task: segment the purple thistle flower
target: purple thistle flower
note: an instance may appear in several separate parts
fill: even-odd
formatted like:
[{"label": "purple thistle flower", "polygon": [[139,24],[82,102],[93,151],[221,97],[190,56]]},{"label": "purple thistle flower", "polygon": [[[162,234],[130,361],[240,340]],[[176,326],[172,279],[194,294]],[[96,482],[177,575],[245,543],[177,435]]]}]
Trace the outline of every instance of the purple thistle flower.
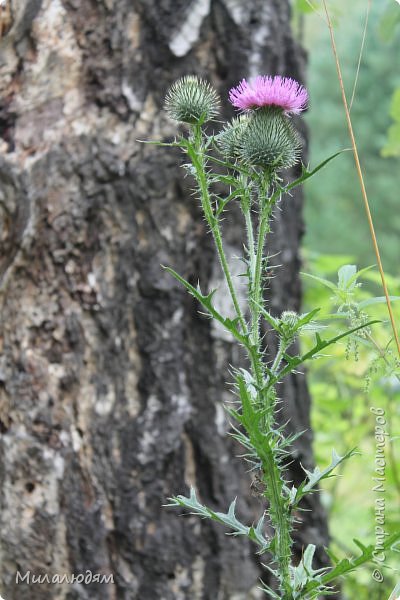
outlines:
[{"label": "purple thistle flower", "polygon": [[308,100],[308,95],[307,90],[294,79],[278,76],[258,76],[249,82],[243,79],[238,86],[231,89],[229,93],[229,99],[233,106],[239,109],[247,110],[270,106],[274,106],[282,108],[286,114],[292,113],[297,114],[306,108]]}]

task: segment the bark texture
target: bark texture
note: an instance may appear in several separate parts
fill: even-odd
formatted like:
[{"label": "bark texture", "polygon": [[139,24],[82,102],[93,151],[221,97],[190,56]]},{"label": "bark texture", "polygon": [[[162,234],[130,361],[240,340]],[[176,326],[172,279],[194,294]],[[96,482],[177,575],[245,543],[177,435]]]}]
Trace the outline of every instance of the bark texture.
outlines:
[{"label": "bark texture", "polygon": [[[8,600],[116,600],[239,600],[260,598],[256,582],[262,571],[246,541],[226,537],[222,529],[161,507],[171,493],[186,493],[188,484],[195,484],[203,501],[223,511],[238,494],[240,516],[250,522],[261,514],[258,499],[249,494],[249,476],[235,456],[239,449],[225,436],[228,426],[221,403],[228,397],[226,366],[241,360],[231,342],[198,313],[198,307],[159,265],[165,263],[193,281],[200,279],[203,289],[220,284],[221,274],[190,183],[178,166],[181,155],[137,143],[137,139],[171,138],[176,130],[161,110],[166,88],[181,74],[199,73],[224,92],[242,77],[261,73],[279,73],[303,80],[304,56],[291,37],[287,0],[13,0],[7,26],[0,27],[0,116],[2,157],[0,163],[2,355],[0,364],[1,492],[0,561],[1,593]],[[274,225],[273,255],[280,265],[270,286],[273,310],[299,309],[300,296],[298,247],[302,231],[300,194],[283,202]],[[304,378],[291,377],[282,386],[283,419],[291,418],[290,429],[309,428],[309,398]],[[16,572],[23,574],[113,574],[114,583],[64,584],[16,582]],[[313,512],[301,515],[305,522],[297,537],[299,548],[306,543],[327,544],[324,516],[315,496]],[[290,476],[300,478],[300,464],[312,466],[310,431],[296,445]],[[240,227],[234,214],[225,225],[230,256],[240,253]]]}]

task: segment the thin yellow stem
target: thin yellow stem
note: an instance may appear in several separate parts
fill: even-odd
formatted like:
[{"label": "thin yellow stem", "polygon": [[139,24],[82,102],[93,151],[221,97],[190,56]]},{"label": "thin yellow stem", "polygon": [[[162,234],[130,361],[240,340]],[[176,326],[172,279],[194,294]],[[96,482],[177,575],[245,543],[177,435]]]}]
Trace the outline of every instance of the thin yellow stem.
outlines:
[{"label": "thin yellow stem", "polygon": [[363,53],[366,39],[366,35],[368,27],[369,15],[370,13],[372,0],[369,0],[368,3],[365,20],[361,45],[358,60],[355,79],[351,98],[349,106],[349,111],[351,111],[353,104],[355,96],[360,70]]},{"label": "thin yellow stem", "polygon": [[308,5],[314,12],[320,18],[325,22],[325,18],[324,17],[317,9],[311,1],[312,0],[306,0],[306,2]]},{"label": "thin yellow stem", "polygon": [[366,213],[374,250],[376,257],[378,266],[391,324],[399,356],[400,358],[400,342],[397,330],[389,294],[385,276],[374,226],[369,204],[365,183],[359,157],[357,145],[354,133],[348,104],[344,86],[341,68],[334,35],[332,23],[327,6],[326,0],[323,0],[323,4],[330,34],[331,43],[335,61],[345,113],[355,161],[356,168],[361,188],[362,196]]}]

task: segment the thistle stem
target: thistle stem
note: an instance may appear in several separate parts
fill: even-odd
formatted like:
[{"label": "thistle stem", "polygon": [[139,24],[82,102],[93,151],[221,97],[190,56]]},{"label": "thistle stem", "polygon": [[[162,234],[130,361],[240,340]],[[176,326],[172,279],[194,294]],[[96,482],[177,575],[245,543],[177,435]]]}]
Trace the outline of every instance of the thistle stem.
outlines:
[{"label": "thistle stem", "polygon": [[[256,257],[254,231],[251,215],[251,198],[248,190],[246,177],[242,177],[243,195],[241,206],[245,221],[247,236],[248,252],[249,256],[248,273],[248,294],[251,317],[251,322],[254,323],[259,318],[257,312],[259,308],[251,299],[254,294],[254,285],[256,278]],[[250,360],[253,367],[253,374],[260,391],[263,386],[263,382],[262,365],[259,350],[259,344],[255,343],[252,338],[248,350]]]},{"label": "thistle stem", "polygon": [[[263,254],[266,236],[269,230],[270,204],[261,197],[260,202],[262,207],[258,231],[254,279],[252,290],[252,297],[250,298],[252,309],[252,323],[251,330],[252,340],[259,352],[260,348],[260,319],[261,307],[263,303],[263,288],[262,284],[263,272]],[[266,187],[262,186],[261,194],[266,193]]]},{"label": "thistle stem", "polygon": [[206,173],[205,156],[202,141],[201,129],[199,125],[193,125],[194,145],[188,146],[188,152],[193,164],[195,168],[197,180],[199,185],[201,201],[204,214],[213,236],[220,261],[237,317],[238,317],[241,328],[245,335],[247,332],[247,326],[240,307],[223,246],[222,238],[218,219],[215,217],[211,202]]},{"label": "thistle stem", "polygon": [[266,487],[265,496],[269,502],[270,506],[269,513],[275,534],[274,558],[278,565],[278,569],[280,585],[280,590],[283,594],[282,598],[285,600],[292,600],[292,590],[290,574],[291,552],[292,541],[290,533],[291,522],[287,504],[284,495],[283,482],[279,465],[270,443],[271,436],[263,435],[260,430],[252,431],[251,439],[258,451],[262,463],[263,475],[263,479]]},{"label": "thistle stem", "polygon": [[[251,216],[251,207],[250,198],[246,198],[246,201],[242,201],[241,206],[245,221],[247,237],[248,255],[248,294],[250,300],[253,294],[256,270],[256,257],[253,224]],[[256,313],[256,307],[253,302],[250,302],[250,307],[252,322],[257,318]],[[243,182],[243,189],[246,189],[246,182]]]},{"label": "thistle stem", "polygon": [[285,346],[281,343],[280,343],[277,354],[276,354],[275,358],[271,367],[271,373],[274,375],[278,374],[277,373],[284,354],[286,350]]}]

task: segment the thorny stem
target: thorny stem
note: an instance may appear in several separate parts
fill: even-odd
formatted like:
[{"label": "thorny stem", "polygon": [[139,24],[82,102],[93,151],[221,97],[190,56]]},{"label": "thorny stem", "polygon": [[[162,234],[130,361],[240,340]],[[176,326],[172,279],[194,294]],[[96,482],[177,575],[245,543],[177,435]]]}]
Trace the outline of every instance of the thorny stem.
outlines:
[{"label": "thorny stem", "polygon": [[[213,236],[220,261],[237,317],[244,335],[248,335],[248,330],[247,325],[240,307],[223,246],[222,237],[219,224],[219,219],[215,217],[211,202],[206,173],[206,162],[204,148],[202,142],[201,126],[193,125],[193,132],[194,144],[188,146],[188,153],[194,166],[199,187],[202,205],[205,217]],[[258,388],[261,388],[263,379],[259,358],[256,351],[248,344],[246,348]]]},{"label": "thorny stem", "polygon": [[[243,191],[243,197],[241,202],[241,206],[245,221],[247,237],[248,263],[248,289],[249,297],[253,296],[252,295],[255,278],[256,265],[255,262],[256,259],[254,234],[253,225],[251,214],[251,199],[247,184],[247,178],[242,176],[241,179],[241,183]],[[257,308],[254,303],[250,303],[250,308],[252,319],[252,323],[256,317],[255,312]]]},{"label": "thorny stem", "polygon": [[268,186],[268,181],[264,180],[261,186],[260,193],[260,218],[258,230],[256,255],[254,279],[252,287],[252,298],[249,299],[252,306],[252,321],[251,330],[252,342],[260,352],[260,318],[261,308],[263,301],[263,288],[262,284],[263,274],[263,254],[266,235],[269,230],[269,222],[271,207],[266,197]]},{"label": "thorny stem", "polygon": [[193,126],[194,147],[188,147],[188,152],[196,171],[197,180],[199,185],[202,205],[205,217],[213,235],[218,254],[234,307],[243,333],[246,334],[247,330],[247,326],[242,313],[230,272],[223,246],[222,238],[218,219],[215,217],[211,202],[208,186],[206,174],[205,155],[202,140],[201,128],[198,124]]},{"label": "thorny stem", "polygon": [[[292,599],[292,589],[290,575],[291,551],[292,542],[290,534],[291,522],[286,501],[284,499],[283,483],[280,466],[276,456],[271,446],[267,427],[266,431],[257,430],[253,433],[255,446],[259,449],[259,453],[262,465],[263,477],[266,488],[265,494],[270,504],[270,514],[271,522],[275,532],[275,546],[274,555],[279,567],[280,588],[284,599],[288,600]],[[268,198],[269,181],[266,177],[262,179],[259,192],[260,216],[257,238],[257,245],[255,245],[249,202],[241,203],[245,219],[248,239],[249,263],[249,301],[252,319],[251,324],[251,344],[256,353],[255,362],[259,369],[262,364],[262,358],[260,332],[260,316],[263,303],[263,264],[265,240],[269,229],[269,221],[271,214],[271,203]],[[274,363],[275,369],[280,364],[284,350],[283,346],[278,353]],[[257,393],[261,404],[265,408],[264,390],[260,388]],[[265,416],[267,423],[272,421],[273,415],[269,414]],[[273,407],[269,407],[269,413],[273,412]],[[257,382],[260,378],[254,372]]]},{"label": "thorny stem", "polygon": [[261,433],[258,429],[252,433],[252,440],[255,446],[258,450],[262,465],[263,473],[263,479],[266,486],[266,490],[265,495],[269,501],[270,507],[269,511],[271,522],[275,532],[275,539],[274,557],[279,566],[279,575],[280,585],[283,600],[292,600],[292,591],[290,575],[291,551],[292,542],[290,534],[290,526],[291,522],[287,503],[284,498],[283,481],[281,477],[280,469],[268,438]]},{"label": "thorny stem", "polygon": [[[251,214],[251,197],[247,185],[246,177],[242,177],[243,197],[241,204],[242,211],[244,215],[246,227],[249,260],[248,267],[248,293],[251,318],[252,323],[256,322],[259,318],[259,308],[256,303],[251,301],[251,298],[254,297],[254,291],[256,279],[256,257],[254,233],[253,224]],[[250,346],[247,350],[253,369],[255,379],[257,384],[258,390],[261,390],[263,386],[263,377],[261,365],[259,344],[255,343],[252,335]]]},{"label": "thorny stem", "polygon": [[286,350],[286,348],[282,342],[281,342],[279,346],[279,348],[272,365],[271,368],[271,373],[275,376],[278,372],[278,370],[284,354]]}]

